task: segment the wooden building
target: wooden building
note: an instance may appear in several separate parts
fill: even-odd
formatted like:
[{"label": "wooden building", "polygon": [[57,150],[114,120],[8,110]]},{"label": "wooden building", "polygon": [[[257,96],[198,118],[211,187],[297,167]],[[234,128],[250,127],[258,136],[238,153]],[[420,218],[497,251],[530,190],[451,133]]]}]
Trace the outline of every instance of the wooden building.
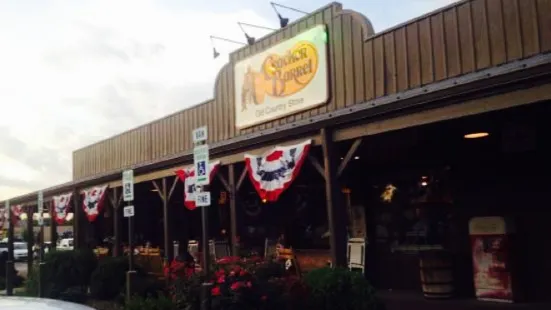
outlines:
[{"label": "wooden building", "polygon": [[[45,189],[44,194],[47,199],[59,194],[105,184],[116,211],[120,204],[121,171],[134,168],[136,183],[153,183],[163,201],[163,217],[166,224],[170,216],[169,199],[174,190],[175,169],[192,163],[192,129],[207,125],[211,160],[220,160],[221,168],[219,173],[230,198],[231,234],[236,238],[236,193],[246,178],[245,172],[237,168],[244,160],[244,153],[259,154],[277,145],[287,145],[311,139],[314,147],[320,146],[322,156],[310,160],[324,178],[332,261],[340,266],[346,264],[346,216],[338,176],[342,174],[363,138],[414,127],[531,105],[551,99],[551,0],[467,0],[458,2],[379,33],[375,33],[368,19],[360,13],[345,9],[338,3],[332,3],[259,40],[255,44],[235,50],[216,78],[213,99],[78,150],[73,152],[73,181]],[[303,55],[290,53],[280,64],[291,71],[293,63],[303,61],[305,79],[290,90],[279,89],[275,86],[262,86],[248,70],[257,65],[259,58],[293,48],[295,43],[305,50]],[[83,228],[86,224],[81,209],[76,207],[75,231],[77,243],[82,245]],[[11,204],[36,205],[36,192],[11,199]],[[250,108],[255,111],[244,115],[248,77],[254,85]],[[326,50],[306,50],[309,40],[325,40]],[[276,104],[287,103],[287,110],[265,110],[263,103]],[[165,223],[164,245],[170,253],[171,238]],[[302,35],[315,28],[326,29],[311,38]],[[348,142],[351,150],[343,155],[336,150]],[[120,221],[121,211],[113,212],[114,224]],[[76,205],[80,205],[80,195],[73,195]],[[280,70],[263,66],[253,70]],[[315,66],[317,71],[308,73],[309,66]],[[264,87],[261,94],[253,92]],[[294,77],[295,82],[304,77]]]}]

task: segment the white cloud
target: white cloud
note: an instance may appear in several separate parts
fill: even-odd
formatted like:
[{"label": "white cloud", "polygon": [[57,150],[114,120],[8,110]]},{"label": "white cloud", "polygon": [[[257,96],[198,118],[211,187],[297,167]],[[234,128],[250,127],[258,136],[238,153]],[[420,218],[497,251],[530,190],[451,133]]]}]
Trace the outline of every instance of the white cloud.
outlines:
[{"label": "white cloud", "polygon": [[[180,1],[177,9],[153,0],[21,0],[16,1],[0,1],[0,125],[0,200],[71,180],[71,154],[73,150],[212,97],[214,79],[219,69],[227,60],[225,53],[237,48],[234,44],[217,41],[216,46],[224,55],[213,61],[209,34],[240,40],[243,36],[235,21],[240,21],[277,28],[272,12],[265,18],[246,8],[232,13],[214,13],[207,10],[182,10]],[[446,4],[452,0],[427,0],[432,5],[421,5],[426,0],[416,2],[424,11]],[[260,37],[267,32],[262,30],[246,29],[252,36]],[[348,9],[356,6],[344,4]]]},{"label": "white cloud", "polygon": [[[205,11],[176,11],[157,6],[155,1],[142,0],[122,1],[99,0],[95,1],[49,1],[36,10],[27,10],[32,1],[0,2],[0,100],[0,175],[0,200],[70,180],[71,152],[76,149],[211,97],[214,77],[227,58],[212,59],[209,35],[216,34],[225,37],[243,36],[235,24],[235,20],[246,20],[260,24],[271,24],[250,10],[244,10],[226,14],[216,14]],[[236,47],[217,42],[218,50],[229,51]]]}]

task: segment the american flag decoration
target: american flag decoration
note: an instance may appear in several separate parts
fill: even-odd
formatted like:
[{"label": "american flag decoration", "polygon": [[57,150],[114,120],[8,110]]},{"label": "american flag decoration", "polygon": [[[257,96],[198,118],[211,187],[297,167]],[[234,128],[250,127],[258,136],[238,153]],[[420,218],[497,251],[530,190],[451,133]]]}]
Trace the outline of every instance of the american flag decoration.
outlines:
[{"label": "american flag decoration", "polygon": [[103,208],[104,204],[105,196],[108,185],[98,186],[87,189],[80,192],[84,195],[83,204],[83,209],[87,217],[89,222],[94,222],[101,212]]},{"label": "american flag decoration", "polygon": [[68,194],[63,194],[58,196],[54,196],[53,198],[54,208],[53,207],[55,221],[60,225],[65,223],[69,211],[72,194],[73,193],[66,193]]},{"label": "american flag decoration", "polygon": [[[184,205],[187,209],[192,210],[196,209],[195,198],[195,170],[193,166],[190,167],[176,170],[175,173],[184,184]],[[220,165],[220,161],[209,162],[209,178],[211,182],[216,173]]]},{"label": "american flag decoration", "polygon": [[275,202],[279,197],[292,183],[298,175],[304,161],[307,157],[311,144],[311,139],[298,144],[289,146],[278,146],[266,153],[260,156],[245,154],[245,162],[249,177],[261,199],[265,201]]}]

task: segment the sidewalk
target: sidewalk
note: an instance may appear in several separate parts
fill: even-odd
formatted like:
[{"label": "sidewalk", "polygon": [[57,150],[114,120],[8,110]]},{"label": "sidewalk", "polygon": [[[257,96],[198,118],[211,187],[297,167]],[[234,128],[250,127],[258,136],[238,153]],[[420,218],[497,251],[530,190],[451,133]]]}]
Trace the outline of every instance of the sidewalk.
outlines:
[{"label": "sidewalk", "polygon": [[[14,291],[14,295],[20,295],[17,293],[21,293],[24,292],[24,288],[20,287],[19,288],[15,288]],[[0,290],[0,296],[6,296],[6,290],[2,290],[1,292]]]}]

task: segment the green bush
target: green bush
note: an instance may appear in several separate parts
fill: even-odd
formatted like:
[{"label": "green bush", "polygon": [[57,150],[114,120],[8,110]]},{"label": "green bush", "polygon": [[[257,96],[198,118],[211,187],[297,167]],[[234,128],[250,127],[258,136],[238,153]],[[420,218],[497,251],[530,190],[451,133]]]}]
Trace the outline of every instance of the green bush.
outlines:
[{"label": "green bush", "polygon": [[332,310],[336,309],[343,310],[378,310],[383,308],[381,303],[375,298],[375,290],[361,273],[355,272],[342,268],[323,268],[312,271],[306,275],[304,280],[310,291],[310,302],[312,309],[323,310]]},{"label": "green bush", "polygon": [[[91,250],[83,249],[82,250],[66,251],[53,251],[46,254],[44,258],[43,271],[44,280],[43,287],[44,296],[48,298],[61,298],[68,291],[74,291],[78,288],[85,292],[87,289],[90,277],[97,264],[97,258]],[[35,265],[28,273],[27,281],[25,283],[26,290],[31,294],[37,296],[38,291],[39,265]]]},{"label": "green bush", "polygon": [[90,292],[92,297],[101,300],[108,300],[119,296],[125,285],[126,277],[126,273],[128,269],[128,259],[121,257],[106,257],[99,261],[97,268],[92,273],[90,281]]},{"label": "green bush", "polygon": [[138,296],[133,297],[130,301],[126,303],[124,309],[127,310],[173,310],[177,309],[177,308],[170,299],[163,295],[155,297],[146,297],[146,298]]},{"label": "green bush", "polygon": [[[99,300],[112,300],[125,294],[126,280],[126,274],[128,270],[128,258],[124,257],[105,257],[100,260],[97,267],[92,273],[90,281],[90,296]],[[144,297],[149,296],[156,296],[158,292],[164,288],[164,283],[152,277],[147,276],[140,268],[135,268],[136,274],[134,281],[133,291],[136,295]]]}]

